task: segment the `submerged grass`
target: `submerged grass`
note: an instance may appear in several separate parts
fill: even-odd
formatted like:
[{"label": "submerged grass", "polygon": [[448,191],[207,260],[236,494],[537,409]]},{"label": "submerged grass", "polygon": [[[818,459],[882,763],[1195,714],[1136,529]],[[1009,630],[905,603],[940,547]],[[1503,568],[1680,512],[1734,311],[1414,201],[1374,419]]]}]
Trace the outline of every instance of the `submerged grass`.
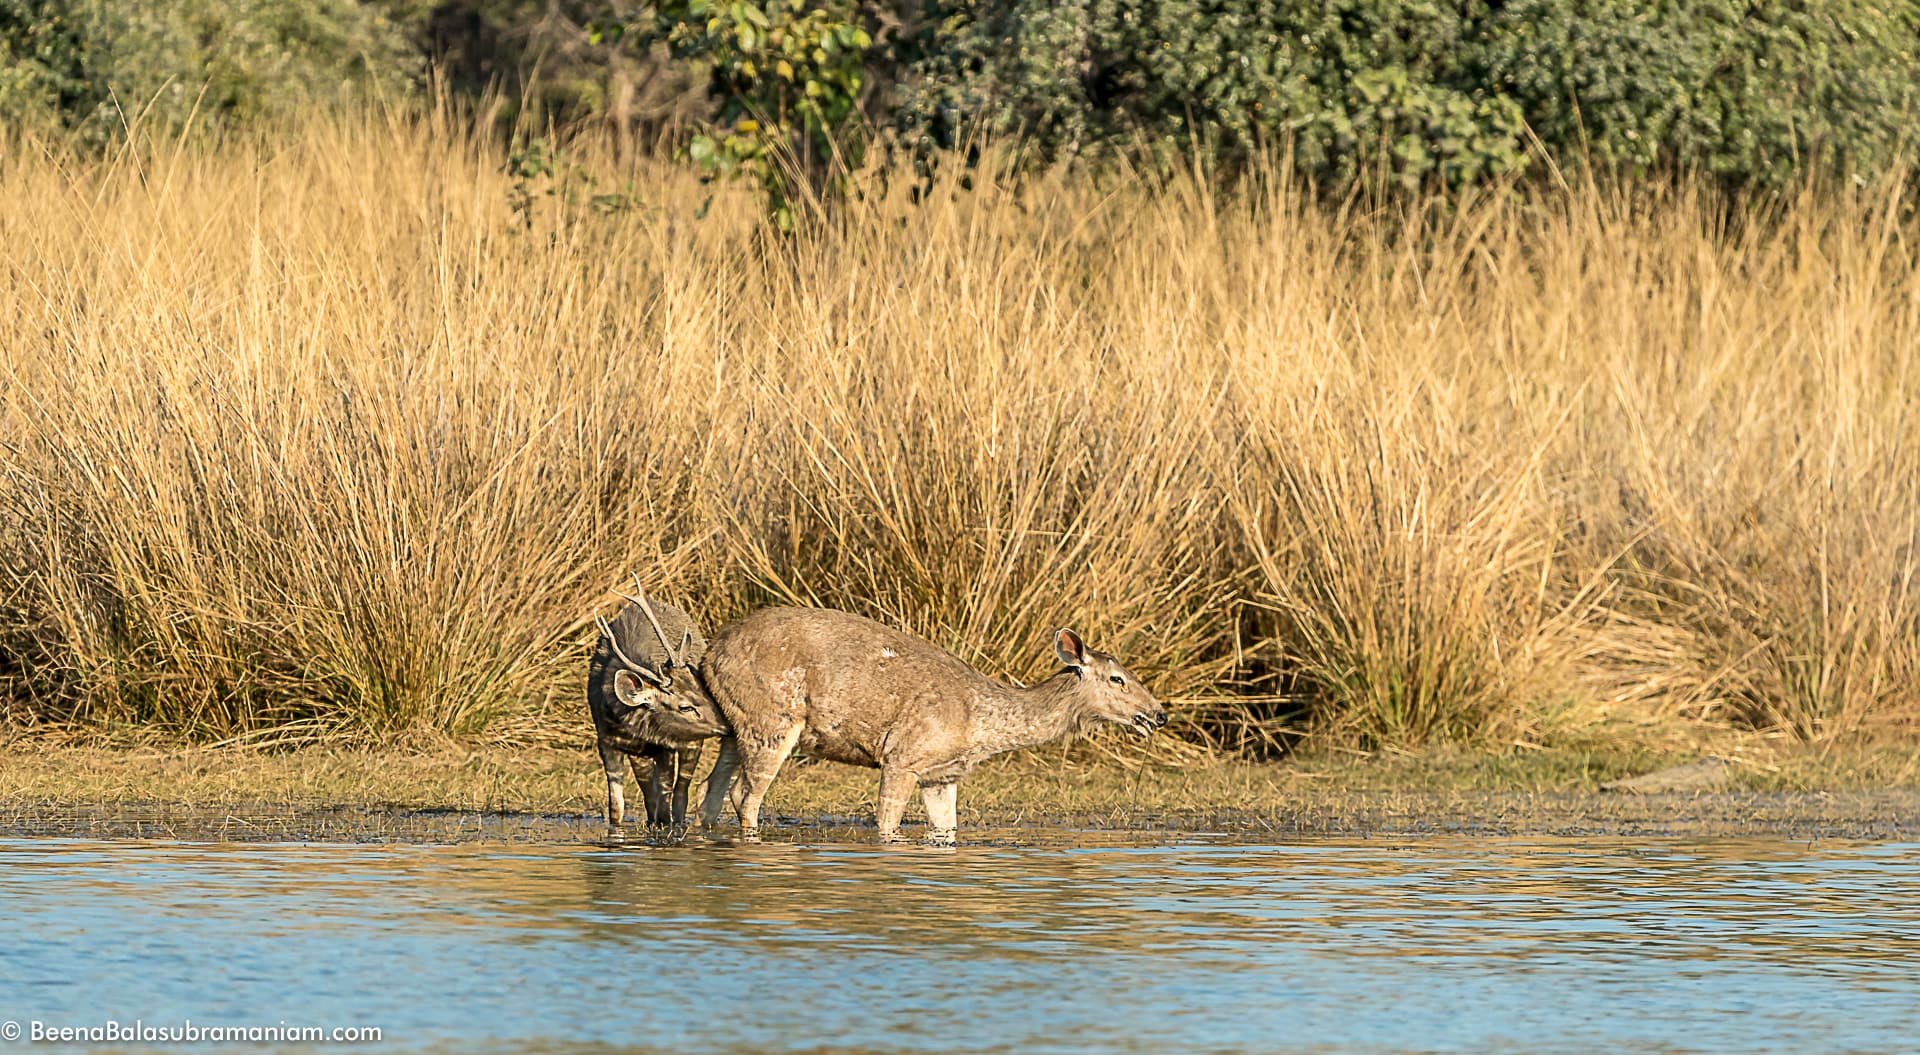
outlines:
[{"label": "submerged grass", "polygon": [[422,729],[499,738],[576,726],[590,619],[634,573],[714,627],[764,602],[830,604],[912,628],[993,673],[1045,674],[1049,630],[1067,624],[1129,661],[1182,716],[1188,740],[1262,752],[1284,746],[1637,744],[1674,721],[1732,722],[1814,740],[1920,720],[1920,431],[1920,244],[1901,184],[1751,208],[1685,189],[1545,190],[1379,211],[1318,206],[1280,183],[1221,200],[1194,186],[1105,189],[1064,177],[910,204],[883,193],[851,209],[840,228],[784,243],[757,227],[750,202],[724,198],[696,221],[705,190],[669,165],[612,173],[581,143],[576,157],[639,188],[620,210],[558,194],[517,215],[495,150],[441,117],[315,124],[275,139],[83,160],[13,142],[0,157],[0,504],[0,694],[15,725],[51,720],[196,738],[379,742]]}]

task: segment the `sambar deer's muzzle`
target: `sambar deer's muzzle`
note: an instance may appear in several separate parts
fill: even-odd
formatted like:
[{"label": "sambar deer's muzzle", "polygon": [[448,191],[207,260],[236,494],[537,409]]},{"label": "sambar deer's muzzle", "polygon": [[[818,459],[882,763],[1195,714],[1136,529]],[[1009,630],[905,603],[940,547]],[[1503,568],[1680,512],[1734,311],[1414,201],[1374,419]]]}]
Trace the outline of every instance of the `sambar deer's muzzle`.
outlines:
[{"label": "sambar deer's muzzle", "polygon": [[1136,713],[1130,721],[1130,725],[1143,736],[1149,736],[1156,730],[1164,726],[1168,720],[1166,712],[1162,710],[1154,713],[1144,712]]}]

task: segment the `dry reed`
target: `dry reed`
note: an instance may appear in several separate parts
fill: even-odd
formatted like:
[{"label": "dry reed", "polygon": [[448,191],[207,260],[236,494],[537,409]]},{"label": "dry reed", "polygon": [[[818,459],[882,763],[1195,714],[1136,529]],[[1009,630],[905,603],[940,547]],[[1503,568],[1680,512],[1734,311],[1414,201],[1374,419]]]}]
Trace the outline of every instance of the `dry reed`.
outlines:
[{"label": "dry reed", "polygon": [[332,122],[221,148],[138,148],[94,162],[16,142],[0,158],[0,442],[1,678],[13,719],[149,726],[186,736],[378,739],[422,728],[461,732],[577,721],[589,620],[635,572],[715,626],[762,602],[840,606],[913,628],[995,673],[1044,674],[1048,630],[1070,623],[1190,706],[1190,733],[1272,744],[1271,723],[1357,745],[1552,739],[1615,717],[1729,719],[1815,736],[1912,719],[1920,709],[1920,437],[1913,428],[1920,339],[1920,246],[1901,186],[1804,197],[1760,214],[1691,190],[1542,190],[1375,212],[1319,206],[1278,183],[1221,200],[1196,186],[1105,189],[1066,177],[909,203],[884,193],[849,209],[838,229],[787,243],[763,235],[750,202],[726,197],[696,221],[704,191],[674,167],[642,160],[616,174],[583,142],[580,165],[636,183],[633,209],[537,195],[530,227],[513,213],[496,151],[442,117]]}]

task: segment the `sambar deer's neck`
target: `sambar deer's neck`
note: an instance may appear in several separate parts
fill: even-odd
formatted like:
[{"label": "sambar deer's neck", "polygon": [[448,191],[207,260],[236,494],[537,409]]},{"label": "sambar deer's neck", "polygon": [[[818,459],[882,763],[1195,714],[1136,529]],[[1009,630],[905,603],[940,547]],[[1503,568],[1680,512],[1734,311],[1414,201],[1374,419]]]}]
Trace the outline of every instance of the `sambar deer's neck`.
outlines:
[{"label": "sambar deer's neck", "polygon": [[1047,743],[1063,738],[1080,725],[1080,676],[1072,671],[1063,671],[1037,685],[1021,688],[994,681],[991,688],[979,697],[972,716],[970,735],[973,749],[984,756]]}]

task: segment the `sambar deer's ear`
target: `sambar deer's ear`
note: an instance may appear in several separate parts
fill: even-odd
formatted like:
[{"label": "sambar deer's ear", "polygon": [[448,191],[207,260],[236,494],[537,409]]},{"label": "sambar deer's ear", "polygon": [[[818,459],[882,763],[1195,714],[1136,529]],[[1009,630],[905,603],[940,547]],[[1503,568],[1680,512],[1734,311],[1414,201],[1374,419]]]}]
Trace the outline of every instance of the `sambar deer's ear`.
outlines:
[{"label": "sambar deer's ear", "polygon": [[631,708],[650,709],[656,705],[656,699],[643,691],[642,677],[651,672],[643,672],[637,676],[634,670],[622,669],[616,672],[614,680],[614,691],[617,701]]},{"label": "sambar deer's ear", "polygon": [[1063,665],[1077,670],[1085,668],[1087,662],[1086,649],[1080,637],[1072,629],[1062,628],[1056,632],[1055,643],[1056,655]]}]

